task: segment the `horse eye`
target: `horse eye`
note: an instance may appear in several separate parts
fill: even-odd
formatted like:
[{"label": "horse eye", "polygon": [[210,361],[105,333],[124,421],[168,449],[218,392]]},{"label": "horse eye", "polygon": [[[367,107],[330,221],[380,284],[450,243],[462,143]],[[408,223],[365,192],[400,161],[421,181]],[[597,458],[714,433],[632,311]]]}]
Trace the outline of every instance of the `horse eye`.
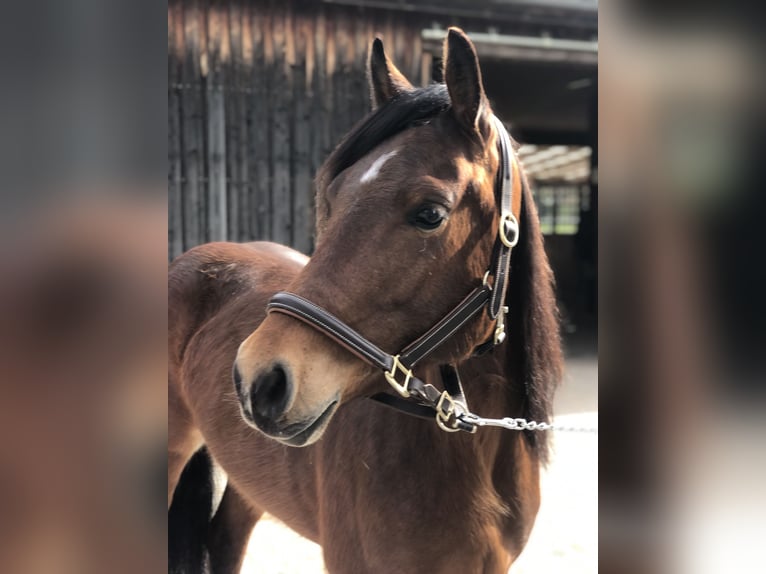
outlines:
[{"label": "horse eye", "polygon": [[417,211],[412,218],[412,222],[414,226],[422,230],[430,231],[438,228],[442,224],[445,219],[445,215],[442,209],[435,206],[426,206]]}]

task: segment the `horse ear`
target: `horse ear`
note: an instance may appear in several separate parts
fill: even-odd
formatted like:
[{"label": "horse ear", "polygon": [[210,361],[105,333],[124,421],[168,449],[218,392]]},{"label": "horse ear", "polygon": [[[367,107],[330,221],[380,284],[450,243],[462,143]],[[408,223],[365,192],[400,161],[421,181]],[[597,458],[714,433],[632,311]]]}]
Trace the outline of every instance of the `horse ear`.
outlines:
[{"label": "horse ear", "polygon": [[478,59],[473,43],[463,31],[455,27],[450,27],[448,32],[444,47],[444,78],[449,94],[454,115],[460,124],[472,131],[477,131],[480,135],[485,131],[482,122],[487,105]]},{"label": "horse ear", "polygon": [[368,75],[373,110],[400,94],[414,89],[412,85],[387,57],[384,51],[382,41],[378,37],[372,43],[368,65]]}]

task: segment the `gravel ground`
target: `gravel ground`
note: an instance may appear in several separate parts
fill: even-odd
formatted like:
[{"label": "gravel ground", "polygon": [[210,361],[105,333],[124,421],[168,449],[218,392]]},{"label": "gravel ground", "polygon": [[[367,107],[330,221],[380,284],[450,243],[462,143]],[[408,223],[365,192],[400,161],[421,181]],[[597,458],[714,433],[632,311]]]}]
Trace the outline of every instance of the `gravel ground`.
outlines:
[{"label": "gravel ground", "polygon": [[[510,572],[514,574],[558,573],[563,574],[593,574],[597,573],[598,483],[597,435],[589,433],[559,433],[554,435],[554,450],[552,460],[542,479],[542,503],[535,527],[526,548]],[[274,518],[266,515],[259,522],[253,532],[242,572],[246,574],[317,574],[325,572],[320,547],[294,533]],[[591,357],[568,359],[565,383],[557,395],[556,406],[556,423],[567,425],[597,426],[597,359]]]}]

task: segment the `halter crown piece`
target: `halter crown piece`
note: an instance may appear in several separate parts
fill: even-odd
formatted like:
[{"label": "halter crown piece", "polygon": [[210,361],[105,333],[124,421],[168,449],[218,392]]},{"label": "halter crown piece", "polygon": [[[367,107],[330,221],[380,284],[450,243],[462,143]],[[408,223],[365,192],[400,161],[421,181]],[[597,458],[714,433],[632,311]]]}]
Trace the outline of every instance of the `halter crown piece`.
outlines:
[{"label": "halter crown piece", "polygon": [[305,323],[333,340],[367,363],[382,370],[386,380],[399,396],[381,392],[370,398],[411,415],[436,419],[438,426],[448,432],[462,431],[477,432],[476,418],[468,409],[457,369],[452,365],[441,365],[440,369],[445,388],[444,392],[422,381],[412,371],[416,364],[438,348],[473,317],[485,307],[491,319],[495,321],[495,329],[492,337],[476,349],[475,353],[480,354],[505,341],[505,317],[508,311],[504,304],[508,281],[511,251],[519,240],[519,224],[512,211],[513,177],[512,155],[510,138],[501,121],[493,115],[493,120],[498,136],[501,159],[496,182],[496,195],[499,201],[500,218],[494,250],[495,256],[479,285],[454,308],[429,330],[397,354],[392,355],[384,351],[330,313],[307,299],[286,291],[275,294],[268,303],[267,311],[286,314]]}]

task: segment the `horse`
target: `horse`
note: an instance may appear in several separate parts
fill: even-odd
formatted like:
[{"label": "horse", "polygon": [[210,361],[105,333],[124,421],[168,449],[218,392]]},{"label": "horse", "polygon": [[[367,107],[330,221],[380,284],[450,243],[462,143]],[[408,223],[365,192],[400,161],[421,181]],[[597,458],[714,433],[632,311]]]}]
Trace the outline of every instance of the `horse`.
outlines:
[{"label": "horse", "polygon": [[[348,133],[322,165],[315,180],[317,245],[311,259],[276,244],[210,244],[190,250],[171,264],[169,282],[169,421],[168,486],[171,562],[193,570],[207,561],[213,573],[239,571],[250,531],[264,511],[274,515],[299,534],[321,545],[327,570],[333,574],[392,572],[506,572],[527,543],[540,503],[539,472],[548,459],[548,433],[468,427],[467,409],[486,417],[514,417],[543,422],[551,420],[552,401],[563,367],[552,273],[545,254],[534,201],[513,147],[501,145],[507,135],[490,110],[474,45],[460,29],[449,28],[444,45],[444,83],[415,88],[388,58],[379,39],[373,41],[367,66],[373,110]],[[399,350],[466,306],[466,294],[480,292],[499,301],[498,313],[473,311],[451,327],[415,368],[397,361],[385,376],[364,349]],[[436,421],[399,413],[416,384],[440,394]],[[216,509],[212,476],[216,467],[225,471],[226,487]],[[497,182],[504,173],[513,181],[501,213]],[[509,253],[513,245],[509,275],[489,269],[497,258]],[[447,393],[459,371],[465,392]],[[518,233],[511,243],[506,236],[512,222],[518,222]],[[392,387],[402,396],[395,400],[370,400],[389,395]]]}]

